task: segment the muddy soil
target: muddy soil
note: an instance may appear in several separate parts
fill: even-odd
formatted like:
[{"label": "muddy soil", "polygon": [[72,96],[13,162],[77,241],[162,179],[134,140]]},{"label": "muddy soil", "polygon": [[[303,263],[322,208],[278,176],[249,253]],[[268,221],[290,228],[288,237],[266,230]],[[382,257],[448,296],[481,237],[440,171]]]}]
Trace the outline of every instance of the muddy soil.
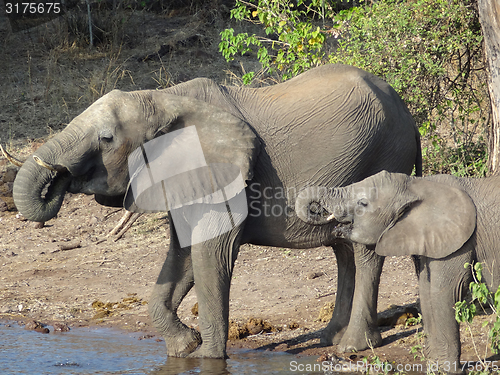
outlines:
[{"label": "muddy soil", "polygon": [[[59,19],[26,32],[13,33],[5,17],[0,15],[0,34],[5,52],[0,57],[2,111],[0,115],[0,142],[22,159],[26,157],[102,94],[114,88],[129,90],[160,88],[200,76],[213,78],[219,82],[238,84],[243,73],[256,67],[255,57],[250,54],[232,63],[225,62],[218,51],[218,34],[223,28],[234,26],[222,10],[199,11],[187,9],[168,13],[128,12],[126,16],[127,27],[122,45],[109,49],[99,45],[92,50],[81,47]],[[12,183],[16,170],[0,155],[0,319],[29,323],[35,320],[52,327],[100,325],[144,332],[149,339],[160,339],[151,324],[147,312],[148,299],[168,250],[169,240],[168,220],[164,214],[142,215],[125,235],[116,241],[106,236],[122,216],[123,210],[99,206],[90,196],[67,194],[58,217],[39,228],[19,215],[12,201]],[[386,258],[379,293],[380,324],[384,341],[382,347],[354,354],[338,353],[336,347],[319,347],[319,331],[325,327],[336,295],[337,279],[336,261],[332,249],[324,247],[302,250],[245,245],[240,248],[232,282],[230,308],[231,327],[229,348],[256,348],[274,351],[286,351],[300,356],[309,355],[324,359],[332,355],[354,359],[376,355],[385,360],[403,364],[421,361],[421,325],[406,325],[406,320],[418,305],[418,284],[411,259],[402,257]],[[482,322],[492,320],[487,315],[475,320],[471,331],[462,326],[463,360],[477,360],[474,344],[482,357],[490,357],[485,348],[487,329],[481,327]],[[196,291],[192,290],[180,306],[179,315],[186,324],[197,328]],[[64,29],[69,35],[62,39]]]}]

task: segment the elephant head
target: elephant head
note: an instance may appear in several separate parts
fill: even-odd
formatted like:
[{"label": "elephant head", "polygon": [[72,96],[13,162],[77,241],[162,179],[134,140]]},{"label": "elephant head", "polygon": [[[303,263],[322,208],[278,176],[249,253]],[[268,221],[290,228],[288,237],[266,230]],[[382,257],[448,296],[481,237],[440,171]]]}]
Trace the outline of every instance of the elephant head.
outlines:
[{"label": "elephant head", "polygon": [[194,125],[207,163],[228,163],[238,166],[245,181],[252,179],[254,163],[260,150],[260,141],[247,123],[217,107],[187,96],[179,96],[160,91],[147,91],[125,92],[114,90],[101,98],[73,120],[66,128],[41,147],[24,163],[15,180],[13,193],[16,207],[28,219],[34,221],[46,221],[54,217],[59,211],[66,191],[76,193],[95,194],[97,202],[107,205],[122,205],[129,183],[129,156],[144,144],[167,133]]},{"label": "elephant head", "polygon": [[476,211],[475,206],[468,194],[462,190],[437,182],[383,171],[364,180],[345,187],[329,189],[307,188],[300,193],[295,205],[297,215],[304,221],[314,224],[331,224],[334,235],[367,245],[375,245],[375,252],[381,256],[421,255],[433,258],[443,258],[458,250],[473,234],[476,224]]}]

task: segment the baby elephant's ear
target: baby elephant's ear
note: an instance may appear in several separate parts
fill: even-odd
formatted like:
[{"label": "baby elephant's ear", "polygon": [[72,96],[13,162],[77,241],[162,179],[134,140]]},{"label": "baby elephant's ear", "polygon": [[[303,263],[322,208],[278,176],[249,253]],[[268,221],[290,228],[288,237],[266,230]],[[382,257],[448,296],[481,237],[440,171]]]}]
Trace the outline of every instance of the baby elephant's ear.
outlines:
[{"label": "baby elephant's ear", "polygon": [[438,259],[446,257],[461,248],[474,232],[476,225],[476,211],[475,206],[468,194],[462,190],[440,183],[419,178],[409,182],[408,187],[411,193],[420,198],[411,204],[393,226],[388,228],[382,235],[377,244],[375,250],[377,254],[385,256],[420,255]]}]

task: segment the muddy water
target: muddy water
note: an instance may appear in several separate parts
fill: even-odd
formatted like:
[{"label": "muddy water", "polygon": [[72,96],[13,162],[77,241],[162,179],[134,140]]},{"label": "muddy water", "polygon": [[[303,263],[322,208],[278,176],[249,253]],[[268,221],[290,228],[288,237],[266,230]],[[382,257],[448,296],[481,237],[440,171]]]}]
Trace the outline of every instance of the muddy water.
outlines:
[{"label": "muddy water", "polygon": [[249,350],[229,352],[231,359],[225,360],[166,358],[164,342],[157,342],[153,339],[138,340],[141,335],[137,333],[126,333],[104,328],[93,329],[89,328],[76,328],[66,333],[46,334],[25,330],[16,324],[0,323],[0,373],[8,375],[20,374],[33,375],[72,374],[92,375],[116,374],[133,375],[137,374],[160,375],[182,374],[186,375],[197,374],[211,374],[215,375],[236,374],[240,375],[255,374],[324,374],[324,372],[305,371],[315,363],[315,358],[297,358],[288,354]]}]

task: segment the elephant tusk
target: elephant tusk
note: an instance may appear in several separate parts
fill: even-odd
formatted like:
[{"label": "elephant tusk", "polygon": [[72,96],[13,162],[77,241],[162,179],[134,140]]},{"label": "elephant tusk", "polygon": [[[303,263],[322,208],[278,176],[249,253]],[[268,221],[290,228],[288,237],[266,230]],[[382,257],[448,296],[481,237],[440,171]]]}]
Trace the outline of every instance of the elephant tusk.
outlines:
[{"label": "elephant tusk", "polygon": [[67,168],[63,166],[57,165],[54,166],[43,161],[42,159],[35,155],[33,158],[34,159],[36,163],[45,168],[55,172],[66,172],[67,170]]},{"label": "elephant tusk", "polygon": [[332,215],[328,216],[327,221],[331,221],[336,219],[335,218],[334,214],[330,214]]},{"label": "elephant tusk", "polygon": [[14,165],[20,167],[22,167],[23,164],[24,163],[10,155],[2,146],[0,143],[0,150],[6,159]]}]

